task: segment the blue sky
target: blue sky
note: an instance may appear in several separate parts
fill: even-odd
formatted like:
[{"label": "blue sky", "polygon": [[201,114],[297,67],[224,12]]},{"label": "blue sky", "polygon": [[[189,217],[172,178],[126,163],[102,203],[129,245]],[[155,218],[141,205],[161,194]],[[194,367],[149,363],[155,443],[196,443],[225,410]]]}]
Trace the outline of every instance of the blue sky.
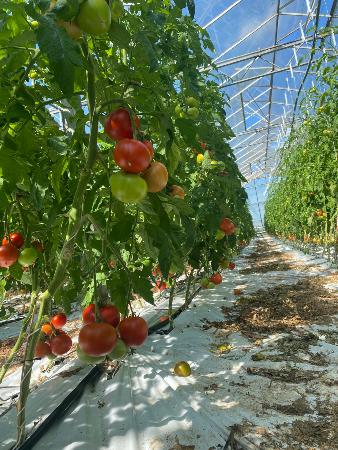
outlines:
[{"label": "blue sky", "polygon": [[[207,28],[215,47],[215,52],[211,56],[219,62],[229,58],[270,46],[274,44],[276,19],[268,19],[276,13],[277,0],[196,0],[196,20],[203,27],[223,11],[233,5],[232,9]],[[239,84],[222,89],[225,95],[232,97],[231,106],[226,109],[229,124],[237,135],[244,132],[251,127],[256,128],[262,127],[262,120],[267,117],[268,105],[269,93],[262,94],[259,100],[252,101],[253,98],[262,93],[264,88],[260,86],[269,85],[270,77],[265,77],[241,94],[242,88],[250,84],[249,82]],[[311,27],[314,22],[309,22],[307,31],[305,23],[308,5],[312,4],[312,0],[281,0],[282,15],[279,20],[278,39],[283,43],[302,38],[302,33],[299,25],[301,21],[306,33],[311,34]],[[297,89],[303,78],[300,67],[296,70],[274,74],[274,86],[289,87],[290,91],[282,90],[273,90],[271,116],[278,121],[286,110],[286,115],[292,112]],[[265,176],[246,186],[252,213],[256,224],[260,226],[261,218],[264,214],[264,203],[266,196],[266,188],[269,177]],[[246,77],[268,72],[273,57],[272,52],[255,61],[252,67],[242,69],[249,61],[241,62],[219,69],[224,75],[234,77],[235,73],[241,69],[240,76]],[[241,148],[243,137],[238,137],[231,142],[233,148],[240,147],[235,151],[242,172],[249,171],[251,159],[255,159],[257,152],[261,152],[263,162],[267,153],[264,144],[256,151],[255,146],[250,146],[252,150],[246,148],[246,144]],[[288,66],[290,61],[294,66],[309,54],[309,49],[299,49],[295,58],[294,50],[290,48],[276,53],[275,68]],[[268,159],[267,166],[273,167],[276,161],[277,131],[271,133],[271,139],[267,152]],[[329,14],[333,0],[322,0],[321,9],[321,14]],[[235,46],[233,45],[265,21],[265,25],[251,36]],[[240,95],[246,105],[245,130],[242,112],[235,113],[241,106]],[[314,77],[309,75],[304,88],[310,88]],[[319,27],[325,26],[327,18],[323,16],[319,23]],[[263,109],[257,114],[252,113],[259,108]],[[258,167],[253,160],[253,171]],[[292,33],[285,37],[285,35],[294,29]],[[249,143],[254,142],[250,137]]]}]

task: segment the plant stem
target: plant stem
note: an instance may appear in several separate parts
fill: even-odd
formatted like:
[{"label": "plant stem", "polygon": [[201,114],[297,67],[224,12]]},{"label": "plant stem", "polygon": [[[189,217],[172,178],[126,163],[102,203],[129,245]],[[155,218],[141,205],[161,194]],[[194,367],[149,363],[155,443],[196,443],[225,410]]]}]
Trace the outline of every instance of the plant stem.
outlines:
[{"label": "plant stem", "polygon": [[82,216],[82,212],[85,196],[85,191],[93,168],[96,160],[97,149],[98,118],[95,108],[95,77],[93,61],[89,52],[87,45],[83,45],[83,50],[88,64],[87,79],[88,102],[91,127],[86,164],[81,173],[71,207],[68,216],[68,226],[65,240],[54,275],[47,289],[39,297],[39,310],[38,317],[33,327],[31,335],[27,344],[25,359],[22,371],[20,390],[20,394],[18,402],[17,435],[16,449],[24,442],[25,436],[25,409],[28,396],[34,353],[42,321],[49,299],[53,297],[58,289],[62,284],[65,278],[67,268],[73,254],[74,248],[74,241],[83,223]]},{"label": "plant stem", "polygon": [[193,274],[194,270],[192,268],[191,270],[188,277],[186,289],[185,294],[185,307],[189,306],[188,305],[190,290],[191,284],[193,280]]},{"label": "plant stem", "polygon": [[176,283],[176,278],[174,278],[172,284],[170,291],[169,299],[168,314],[169,318],[169,322],[170,326],[169,327],[169,331],[170,331],[174,328],[173,325],[172,312],[173,308],[173,304],[174,294]]}]

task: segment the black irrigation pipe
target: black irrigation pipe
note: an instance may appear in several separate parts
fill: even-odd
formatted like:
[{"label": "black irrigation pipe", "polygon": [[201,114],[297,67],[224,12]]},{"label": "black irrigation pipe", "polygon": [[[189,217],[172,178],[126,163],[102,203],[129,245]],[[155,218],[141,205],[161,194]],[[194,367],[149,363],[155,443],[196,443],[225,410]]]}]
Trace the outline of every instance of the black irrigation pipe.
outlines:
[{"label": "black irrigation pipe", "polygon": [[22,319],[26,316],[23,315],[21,315],[15,318],[10,318],[0,321],[0,327],[10,323],[19,321],[24,320]]},{"label": "black irrigation pipe", "polygon": [[[99,366],[94,366],[90,371],[68,395],[64,399],[41,423],[28,437],[22,445],[18,447],[14,446],[12,450],[30,450],[49,429],[54,424],[61,419],[69,409],[82,395],[88,383],[96,383],[103,373],[103,369]],[[193,299],[201,289],[200,286],[196,291],[192,293],[188,300],[188,302],[180,307],[172,314],[172,318],[174,319],[187,309],[191,303]],[[158,322],[149,328],[149,335],[156,333],[160,329],[164,327],[169,323],[169,319],[162,322]]]}]

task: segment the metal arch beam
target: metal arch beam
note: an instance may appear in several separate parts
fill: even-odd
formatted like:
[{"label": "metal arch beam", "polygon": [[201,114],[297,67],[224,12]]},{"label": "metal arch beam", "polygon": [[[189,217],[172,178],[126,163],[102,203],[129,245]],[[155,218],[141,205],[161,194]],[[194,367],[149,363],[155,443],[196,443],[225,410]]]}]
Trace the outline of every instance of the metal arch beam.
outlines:
[{"label": "metal arch beam", "polygon": [[[263,92],[262,92],[257,96],[251,100],[250,100],[248,104],[250,104],[256,100],[269,91],[270,88],[267,89]],[[227,115],[227,119],[229,119],[233,116],[239,112],[240,112],[241,108],[239,108],[228,116]],[[230,101],[234,98],[233,96],[231,99],[230,97]]]},{"label": "metal arch beam", "polygon": [[[221,83],[218,88],[225,88],[245,82],[256,80],[266,77],[272,74],[284,72],[290,70],[290,66],[289,66],[278,69],[277,69],[273,71],[267,72],[263,74],[258,75],[239,80],[236,80],[231,83]],[[304,62],[304,63],[299,64],[296,66],[291,66],[291,69],[296,69],[300,67],[305,66],[309,63],[308,62]]]},{"label": "metal arch beam", "polygon": [[[313,38],[313,35],[305,37],[305,40],[301,39],[291,41],[286,43],[278,44],[255,51],[251,52],[235,57],[227,59],[216,64],[216,68],[220,68],[235,64],[243,61],[258,57],[278,51],[281,51],[309,41]],[[328,36],[329,33],[322,34]],[[207,68],[203,70],[209,70]]]},{"label": "metal arch beam", "polygon": [[213,64],[215,62],[227,53],[236,47],[243,42],[249,37],[255,33],[269,22],[276,17],[276,13],[268,18],[260,24],[253,30],[252,30],[229,47],[225,50],[219,55],[215,58],[212,61]]},{"label": "metal arch beam", "polygon": [[243,0],[236,0],[235,2],[230,5],[224,10],[201,28],[205,29],[212,25],[218,20],[230,11],[242,1]]}]

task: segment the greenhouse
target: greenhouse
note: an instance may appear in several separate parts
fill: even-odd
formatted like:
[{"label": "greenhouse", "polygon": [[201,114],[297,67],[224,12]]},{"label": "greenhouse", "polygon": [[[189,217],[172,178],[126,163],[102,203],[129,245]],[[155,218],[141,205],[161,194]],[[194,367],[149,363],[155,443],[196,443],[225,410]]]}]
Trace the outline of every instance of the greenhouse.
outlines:
[{"label": "greenhouse", "polygon": [[0,10],[0,211],[1,215],[0,276],[0,449],[119,450],[338,450],[338,68],[337,64],[338,0],[2,0]]}]

